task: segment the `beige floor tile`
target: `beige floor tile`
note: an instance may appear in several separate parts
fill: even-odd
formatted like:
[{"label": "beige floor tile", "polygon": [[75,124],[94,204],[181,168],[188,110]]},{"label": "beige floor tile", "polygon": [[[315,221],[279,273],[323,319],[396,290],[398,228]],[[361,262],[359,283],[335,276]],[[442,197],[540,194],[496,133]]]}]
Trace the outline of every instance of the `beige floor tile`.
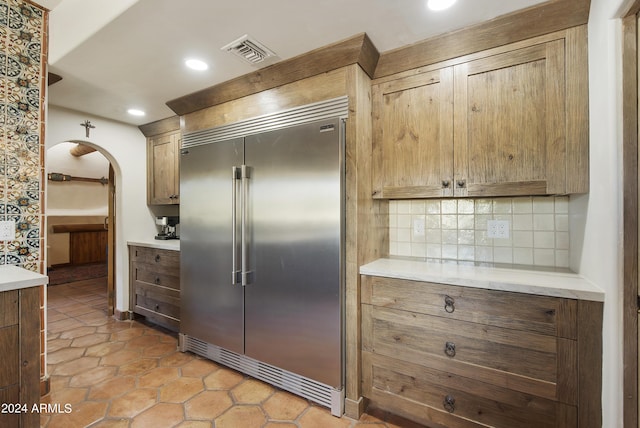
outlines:
[{"label": "beige floor tile", "polygon": [[308,428],[345,428],[350,426],[350,421],[345,418],[339,418],[332,416],[327,409],[311,406],[299,419],[299,423],[301,427]]},{"label": "beige floor tile", "polygon": [[118,351],[124,348],[125,342],[109,342],[95,345],[88,348],[85,353],[86,356],[91,356],[102,357]]},{"label": "beige floor tile", "polygon": [[156,404],[157,400],[157,390],[149,388],[150,389],[136,389],[124,395],[113,400],[108,413],[110,417],[132,418]]},{"label": "beige floor tile", "polygon": [[247,379],[240,384],[232,389],[231,393],[236,403],[243,404],[260,404],[272,395],[276,391],[273,387],[260,381],[252,379]]},{"label": "beige floor tile", "polygon": [[104,381],[99,384],[90,387],[90,391],[87,398],[90,400],[100,401],[105,400],[110,400],[136,388],[136,377],[115,377]]},{"label": "beige floor tile", "polygon": [[86,371],[90,369],[98,366],[100,359],[95,357],[82,357],[72,360],[58,364],[52,372],[54,374],[62,376],[72,376]]},{"label": "beige floor tile", "polygon": [[49,394],[41,399],[41,403],[54,404],[76,404],[85,401],[88,393],[88,388],[71,388],[65,387],[63,388],[57,388]]},{"label": "beige floor tile", "polygon": [[173,353],[177,351],[175,342],[165,343],[162,342],[162,338],[160,338],[160,343],[143,349],[142,352],[143,355],[149,357],[161,357],[166,356]]},{"label": "beige floor tile", "polygon": [[270,419],[279,420],[295,420],[309,405],[307,400],[284,391],[278,391],[265,401],[262,406],[266,412]]},{"label": "beige floor tile", "polygon": [[162,358],[160,364],[162,366],[181,367],[187,364],[196,358],[191,354],[183,353],[176,351],[176,352],[167,356]]},{"label": "beige floor tile", "polygon": [[[84,354],[85,350],[80,348],[70,348],[59,348],[58,350],[50,352],[47,356],[47,360],[48,364],[59,364],[79,358]],[[59,339],[55,339],[56,343]]]},{"label": "beige floor tile", "polygon": [[111,378],[115,375],[117,368],[115,367],[96,367],[85,372],[74,376],[69,380],[69,386],[76,387],[83,387],[95,385],[107,379]]},{"label": "beige floor tile", "polygon": [[180,376],[179,369],[174,367],[158,367],[146,373],[138,378],[138,387],[159,387],[167,384],[179,378]]},{"label": "beige floor tile", "polygon": [[148,428],[152,427],[157,428],[169,428],[174,426],[184,420],[184,410],[182,404],[168,403],[159,403],[154,406],[132,420],[131,428]]},{"label": "beige floor tile", "polygon": [[70,346],[73,347],[77,347],[86,348],[90,346],[106,342],[109,338],[109,334],[103,333],[92,333],[92,334],[80,337],[74,339]]},{"label": "beige floor tile", "polygon": [[156,367],[157,367],[158,363],[157,359],[145,358],[141,358],[120,366],[117,373],[121,376],[135,375],[139,375],[144,373]]},{"label": "beige floor tile", "polygon": [[266,417],[262,409],[258,406],[234,406],[222,415],[215,419],[215,428],[236,428],[240,427],[247,428],[261,428],[267,421]]},{"label": "beige floor tile", "polygon": [[182,366],[181,370],[182,376],[189,377],[202,377],[210,374],[218,370],[220,366],[214,362],[208,360],[200,359],[196,359]]},{"label": "beige floor tile", "polygon": [[51,418],[46,428],[59,428],[86,427],[94,423],[99,421],[105,417],[107,407],[108,403],[104,402],[84,402],[73,407],[69,414],[63,414],[63,413],[51,415]]},{"label": "beige floor tile", "polygon": [[219,416],[232,406],[233,402],[226,391],[204,391],[189,400],[185,403],[185,414],[188,419],[205,420],[212,420]]},{"label": "beige floor tile", "polygon": [[119,366],[139,360],[141,357],[141,352],[137,350],[122,349],[122,350],[110,354],[105,356],[100,359],[100,366]]},{"label": "beige floor tile", "polygon": [[213,422],[205,421],[185,421],[178,425],[176,428],[212,428],[212,426]]},{"label": "beige floor tile", "polygon": [[196,378],[180,378],[164,386],[160,390],[160,402],[181,403],[188,400],[204,390],[204,385],[202,379]]},{"label": "beige floor tile", "polygon": [[208,376],[203,380],[207,389],[230,389],[237,385],[244,380],[244,376],[243,375],[233,370],[227,368],[223,368]]}]

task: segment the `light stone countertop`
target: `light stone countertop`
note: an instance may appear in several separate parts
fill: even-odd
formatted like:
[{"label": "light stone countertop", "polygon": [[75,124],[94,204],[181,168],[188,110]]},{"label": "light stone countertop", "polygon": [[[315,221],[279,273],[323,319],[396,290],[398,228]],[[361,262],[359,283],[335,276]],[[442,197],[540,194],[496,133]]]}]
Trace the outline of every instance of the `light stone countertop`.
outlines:
[{"label": "light stone countertop", "polygon": [[382,258],[360,267],[360,273],[365,275],[386,277],[486,289],[583,300],[604,302],[604,292],[588,280],[577,274],[569,272],[561,272],[514,268],[479,266],[457,263],[418,261],[400,259]]},{"label": "light stone countertop", "polygon": [[169,250],[180,251],[180,239],[165,240],[161,240],[149,239],[150,240],[138,241],[127,241],[128,246],[136,246],[147,247],[151,248]]},{"label": "light stone countertop", "polygon": [[48,276],[44,275],[13,265],[0,265],[0,292],[15,290],[48,284]]}]

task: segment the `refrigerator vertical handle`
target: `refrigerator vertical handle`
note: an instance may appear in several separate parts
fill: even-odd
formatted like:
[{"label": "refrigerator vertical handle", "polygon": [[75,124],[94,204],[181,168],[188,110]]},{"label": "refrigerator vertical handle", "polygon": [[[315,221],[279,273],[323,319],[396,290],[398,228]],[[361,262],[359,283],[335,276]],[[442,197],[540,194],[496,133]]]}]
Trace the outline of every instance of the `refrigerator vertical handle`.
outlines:
[{"label": "refrigerator vertical handle", "polygon": [[239,168],[233,165],[232,170],[232,239],[232,243],[231,247],[232,251],[232,276],[231,285],[238,285],[237,246],[237,214],[236,210],[237,200],[237,180],[239,177]]},{"label": "refrigerator vertical handle", "polygon": [[247,224],[247,215],[249,175],[249,168],[245,165],[241,165],[241,172],[242,193],[241,206],[241,282],[242,286],[246,286],[249,282],[249,277],[250,273],[249,269],[249,261],[247,237],[248,233]]}]

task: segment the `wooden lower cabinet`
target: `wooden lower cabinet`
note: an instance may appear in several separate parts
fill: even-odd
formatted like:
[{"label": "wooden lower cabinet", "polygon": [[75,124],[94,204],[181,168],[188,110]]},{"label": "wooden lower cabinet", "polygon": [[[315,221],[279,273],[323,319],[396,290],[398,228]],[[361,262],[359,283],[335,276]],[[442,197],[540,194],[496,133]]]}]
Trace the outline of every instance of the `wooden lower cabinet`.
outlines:
[{"label": "wooden lower cabinet", "polygon": [[23,289],[0,292],[0,350],[2,350],[2,362],[0,366],[0,403],[3,407],[0,411],[0,427],[30,428],[40,426],[40,415],[37,409],[40,402],[40,298],[39,287],[31,287]]},{"label": "wooden lower cabinet", "polygon": [[130,282],[131,308],[134,313],[145,316],[149,321],[161,325],[174,331],[179,331],[180,319],[180,282],[179,251],[168,250],[137,246],[130,246]]},{"label": "wooden lower cabinet", "polygon": [[601,419],[601,351],[602,303],[591,302],[378,277],[362,276],[363,395],[375,406],[431,427],[599,427]]}]

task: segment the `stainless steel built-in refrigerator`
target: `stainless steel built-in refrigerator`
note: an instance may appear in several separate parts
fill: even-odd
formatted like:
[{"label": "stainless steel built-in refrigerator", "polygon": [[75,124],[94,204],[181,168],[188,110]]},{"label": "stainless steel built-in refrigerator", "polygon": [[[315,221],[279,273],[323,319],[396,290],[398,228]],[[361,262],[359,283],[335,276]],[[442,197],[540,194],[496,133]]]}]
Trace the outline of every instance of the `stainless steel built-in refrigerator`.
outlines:
[{"label": "stainless steel built-in refrigerator", "polygon": [[343,359],[342,319],[343,315],[343,261],[344,197],[343,122],[338,116],[325,118],[333,112],[346,110],[346,99],[336,99],[329,111],[314,105],[224,127],[186,135],[183,142],[180,183],[181,205],[181,349],[195,352],[328,406],[335,415],[342,413]]}]

